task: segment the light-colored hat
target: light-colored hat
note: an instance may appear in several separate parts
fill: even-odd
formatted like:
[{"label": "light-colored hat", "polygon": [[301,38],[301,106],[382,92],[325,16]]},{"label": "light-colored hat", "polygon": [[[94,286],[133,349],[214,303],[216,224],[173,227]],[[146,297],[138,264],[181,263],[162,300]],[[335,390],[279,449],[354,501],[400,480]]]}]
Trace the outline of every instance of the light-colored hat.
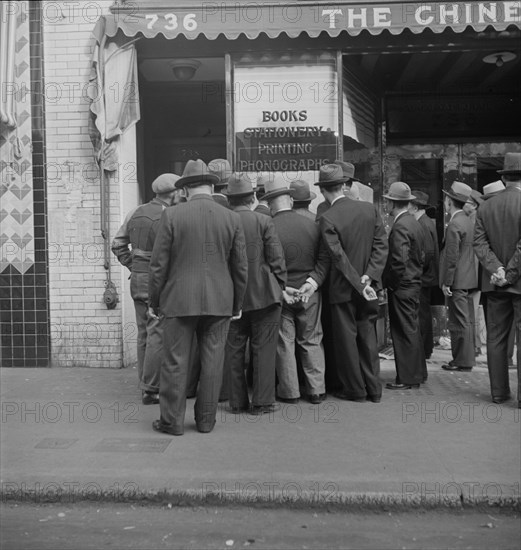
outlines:
[{"label": "light-colored hat", "polygon": [[293,196],[294,190],[289,187],[286,181],[282,175],[278,173],[274,173],[271,177],[264,180],[265,195],[262,199],[268,201],[279,196],[286,194]]},{"label": "light-colored hat", "polygon": [[311,191],[308,183],[303,180],[296,180],[291,182],[290,187],[293,191],[293,198],[295,202],[309,202],[313,200],[317,195]]},{"label": "light-colored hat", "polygon": [[521,174],[521,153],[517,153],[511,152],[513,153],[506,153],[504,160],[504,168],[501,170],[497,170],[498,174]]},{"label": "light-colored hat", "polygon": [[411,202],[415,205],[425,208],[425,209],[430,207],[429,200],[429,195],[423,191],[414,189],[412,192],[413,193],[415,197]]},{"label": "light-colored hat", "polygon": [[493,195],[505,190],[505,186],[503,182],[501,180],[497,180],[497,181],[491,183],[484,186],[483,189],[483,198],[486,199]]},{"label": "light-colored hat", "polygon": [[410,186],[404,182],[399,181],[393,183],[390,185],[388,193],[383,195],[383,197],[389,200],[400,201],[410,201],[416,198],[411,192]]},{"label": "light-colored hat", "polygon": [[230,177],[232,173],[231,165],[227,159],[214,159],[208,163],[208,171],[212,174],[217,176],[220,181],[214,185],[219,188],[226,186]]},{"label": "light-colored hat", "polygon": [[443,190],[443,193],[453,199],[463,203],[467,202],[471,195],[472,189],[470,186],[462,182],[454,181],[451,186],[450,190],[448,191]]},{"label": "light-colored hat", "polygon": [[190,186],[207,184],[211,185],[219,182],[219,176],[210,173],[206,164],[200,159],[196,160],[189,160],[186,165],[181,178],[176,183],[176,188],[181,188],[185,186]]},{"label": "light-colored hat", "polygon": [[228,183],[227,190],[223,191],[223,194],[229,197],[243,197],[254,194],[254,191],[251,180],[246,173],[232,173],[228,179]]},{"label": "light-colored hat", "polygon": [[152,183],[152,191],[156,194],[164,194],[169,193],[177,189],[176,183],[181,177],[177,175],[172,173],[164,173],[157,177]]},{"label": "light-colored hat", "polygon": [[328,188],[327,187],[338,185],[346,182],[342,168],[339,164],[335,163],[330,164],[326,164],[320,167],[319,174],[319,181],[314,184],[316,186]]}]

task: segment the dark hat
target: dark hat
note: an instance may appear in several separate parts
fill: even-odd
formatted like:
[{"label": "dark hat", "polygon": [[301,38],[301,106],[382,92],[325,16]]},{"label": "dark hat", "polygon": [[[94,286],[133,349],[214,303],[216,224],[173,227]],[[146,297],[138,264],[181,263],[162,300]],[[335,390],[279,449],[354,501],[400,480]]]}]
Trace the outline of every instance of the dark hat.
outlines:
[{"label": "dark hat", "polygon": [[335,160],[333,163],[338,165],[342,168],[343,176],[345,179],[345,181],[351,180],[354,176],[355,172],[355,168],[353,164],[346,162],[338,160]]},{"label": "dark hat", "polygon": [[223,191],[223,194],[229,197],[244,197],[249,195],[253,195],[254,191],[251,180],[246,173],[232,173],[229,177],[227,190]]},{"label": "dark hat", "polygon": [[195,160],[189,160],[186,165],[181,178],[176,183],[176,188],[181,188],[185,186],[193,186],[206,184],[211,185],[219,182],[218,176],[209,173],[208,166],[200,159]]},{"label": "dark hat", "polygon": [[431,206],[429,203],[429,195],[426,193],[422,191],[414,189],[415,190],[411,190],[411,191],[415,198],[411,200],[412,204],[413,204],[420,207],[427,208]]},{"label": "dark hat", "polygon": [[399,181],[391,184],[389,188],[388,193],[383,195],[383,197],[389,200],[398,201],[411,201],[417,197],[411,194],[411,190],[408,184],[404,182]]},{"label": "dark hat", "polygon": [[504,159],[504,165],[503,170],[498,170],[497,173],[502,174],[521,174],[521,153],[516,153],[512,152],[510,153],[506,153]]},{"label": "dark hat", "polygon": [[157,177],[152,183],[152,191],[157,194],[164,194],[172,192],[176,189],[176,183],[181,177],[177,175],[172,173],[164,173]]},{"label": "dark hat", "polygon": [[472,189],[471,194],[467,202],[476,204],[479,207],[483,202],[483,195],[478,191],[474,189]]},{"label": "dark hat", "polygon": [[324,187],[328,187],[337,185],[345,183],[346,179],[343,174],[342,167],[338,164],[334,163],[332,164],[326,164],[320,167],[319,174],[319,181],[314,184],[315,186]]},{"label": "dark hat", "polygon": [[294,190],[289,187],[286,180],[282,175],[278,173],[274,173],[264,180],[265,195],[262,199],[268,201],[285,194],[293,196]]},{"label": "dark hat", "polygon": [[500,180],[493,182],[484,186],[483,189],[483,199],[487,199],[496,194],[500,192],[505,190],[505,186],[501,180]]},{"label": "dark hat", "polygon": [[302,180],[296,180],[291,182],[290,187],[293,191],[293,197],[294,201],[299,202],[309,202],[313,200],[317,195],[311,191],[308,183]]},{"label": "dark hat", "polygon": [[217,176],[220,181],[214,185],[219,188],[224,187],[228,184],[228,181],[232,173],[231,165],[227,159],[214,159],[208,163],[208,169],[209,173]]},{"label": "dark hat", "polygon": [[468,200],[471,195],[472,189],[469,185],[458,181],[454,181],[451,186],[450,190],[448,191],[443,190],[443,193],[453,199],[464,203]]}]

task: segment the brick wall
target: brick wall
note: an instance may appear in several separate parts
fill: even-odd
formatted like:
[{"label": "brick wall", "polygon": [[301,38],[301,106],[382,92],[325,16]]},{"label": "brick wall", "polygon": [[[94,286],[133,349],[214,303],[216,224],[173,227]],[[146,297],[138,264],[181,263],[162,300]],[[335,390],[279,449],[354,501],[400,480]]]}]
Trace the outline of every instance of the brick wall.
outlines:
[{"label": "brick wall", "polygon": [[[87,92],[94,41],[91,33],[99,16],[107,12],[112,0],[98,0],[94,2],[43,2],[44,62],[47,151],[47,188],[49,223],[49,270],[51,349],[52,364],[58,366],[122,367],[122,337],[121,304],[114,310],[108,310],[103,301],[106,276],[103,241],[101,234],[99,177],[88,132],[89,104]],[[121,221],[119,182],[112,177],[110,184],[110,238],[116,233]],[[118,285],[120,271],[116,261],[111,257],[112,275]]]}]

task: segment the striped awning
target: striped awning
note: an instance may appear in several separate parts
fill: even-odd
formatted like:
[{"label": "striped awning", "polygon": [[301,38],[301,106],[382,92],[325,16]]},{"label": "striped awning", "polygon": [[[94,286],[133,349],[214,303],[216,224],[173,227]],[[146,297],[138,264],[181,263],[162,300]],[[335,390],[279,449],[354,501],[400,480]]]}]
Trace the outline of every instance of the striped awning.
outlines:
[{"label": "striped awning", "polygon": [[209,39],[215,39],[221,35],[233,40],[242,34],[251,39],[257,38],[262,32],[272,39],[284,33],[290,37],[296,37],[302,33],[315,37],[324,32],[335,38],[343,32],[355,36],[365,31],[374,35],[387,31],[392,34],[399,34],[407,29],[416,34],[428,29],[436,33],[451,29],[456,32],[462,32],[468,28],[480,31],[490,26],[499,31],[511,26],[521,27],[521,1],[481,2],[398,1],[392,0],[341,1],[273,0],[260,1],[214,0],[185,1],[173,2],[169,0],[135,0],[114,5],[110,15],[105,16],[105,33],[111,38],[120,30],[127,36],[132,37],[139,34],[149,38],[161,35],[169,39],[182,35],[189,39],[194,39],[202,35]]}]

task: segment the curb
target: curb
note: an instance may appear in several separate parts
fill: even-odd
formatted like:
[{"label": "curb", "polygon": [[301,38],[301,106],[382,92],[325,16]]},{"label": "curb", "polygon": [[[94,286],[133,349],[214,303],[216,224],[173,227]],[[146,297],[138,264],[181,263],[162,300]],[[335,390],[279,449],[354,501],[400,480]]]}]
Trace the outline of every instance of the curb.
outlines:
[{"label": "curb", "polygon": [[294,509],[305,508],[322,509],[328,511],[390,511],[435,510],[498,509],[514,512],[521,512],[521,499],[520,495],[491,497],[481,496],[475,497],[456,493],[445,495],[405,495],[401,493],[358,493],[338,492],[329,494],[312,491],[284,491],[276,490],[262,492],[247,490],[221,492],[217,491],[190,490],[180,491],[167,489],[142,491],[134,488],[126,488],[121,492],[112,490],[103,490],[76,492],[59,490],[59,484],[50,484],[41,491],[19,489],[11,491],[3,490],[0,494],[0,503],[62,504],[84,503],[134,503],[146,505],[161,505],[170,508],[176,507],[223,506],[231,505],[266,508],[279,508]]}]

